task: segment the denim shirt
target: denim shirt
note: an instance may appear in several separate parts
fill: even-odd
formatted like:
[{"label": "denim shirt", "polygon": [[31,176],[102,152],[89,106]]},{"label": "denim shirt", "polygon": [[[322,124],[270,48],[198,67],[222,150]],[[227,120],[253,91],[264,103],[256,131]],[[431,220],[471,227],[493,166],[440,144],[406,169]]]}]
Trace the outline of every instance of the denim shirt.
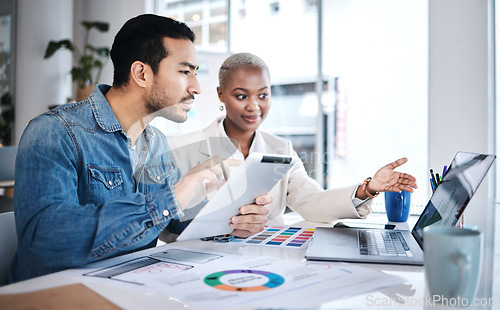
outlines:
[{"label": "denim shirt", "polygon": [[180,233],[187,224],[177,221],[183,215],[175,197],[173,186],[180,178],[180,171],[173,163],[165,136],[153,127],[147,126],[137,143],[136,172],[132,167],[130,153],[131,141],[118,121],[104,95],[111,87],[107,85],[98,85],[87,100],[60,106],[33,119],[25,130],[19,144],[16,166],[14,205],[18,238],[18,249],[10,268],[9,281],[14,282],[90,263],[156,245],[158,235],[166,228],[175,233]]}]

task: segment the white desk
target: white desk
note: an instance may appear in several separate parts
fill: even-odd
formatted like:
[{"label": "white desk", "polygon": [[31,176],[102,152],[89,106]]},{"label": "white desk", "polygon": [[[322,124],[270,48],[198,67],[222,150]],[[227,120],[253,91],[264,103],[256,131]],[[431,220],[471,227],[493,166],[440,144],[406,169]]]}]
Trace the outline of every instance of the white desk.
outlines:
[{"label": "white desk", "polygon": [[[361,295],[346,299],[332,301],[322,305],[319,309],[393,309],[397,308],[412,309],[434,309],[425,303],[426,297],[423,267],[373,264],[357,264],[364,267],[382,271],[388,274],[394,274],[404,278],[406,282],[401,285],[394,286],[384,290]],[[140,291],[135,292],[125,291],[113,286],[104,285],[93,282],[82,282],[78,279],[65,276],[63,271],[49,275],[1,287],[0,294],[8,294],[28,292],[77,283],[82,283],[115,304],[125,309],[156,309],[160,308],[177,309],[186,309],[183,304],[158,292],[145,294]],[[241,246],[237,243],[217,243],[212,241],[206,242],[195,240],[191,240],[177,243],[183,246],[195,249],[221,252],[231,254],[237,254],[249,257],[267,256],[292,261],[304,261],[304,250],[253,246]],[[300,217],[293,214],[288,214],[281,218],[273,221],[268,224],[280,224],[309,227],[328,226],[324,224],[318,224],[302,221]],[[151,249],[111,259],[116,263],[126,261],[134,257],[139,257]],[[384,215],[371,214],[366,222],[387,222]],[[404,228],[408,229],[409,223],[398,224],[399,229]],[[489,291],[481,287],[479,296],[483,296],[481,291]],[[413,218],[409,220],[410,225],[417,219]],[[402,303],[395,302],[399,297]]]}]

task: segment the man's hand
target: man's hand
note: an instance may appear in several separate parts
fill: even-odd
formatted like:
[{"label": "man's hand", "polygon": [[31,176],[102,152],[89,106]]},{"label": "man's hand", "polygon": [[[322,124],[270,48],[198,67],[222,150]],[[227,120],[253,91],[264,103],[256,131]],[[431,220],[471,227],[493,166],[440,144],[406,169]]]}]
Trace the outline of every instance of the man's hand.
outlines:
[{"label": "man's hand", "polygon": [[245,238],[264,230],[265,226],[267,222],[267,216],[269,212],[268,208],[264,206],[272,202],[272,195],[266,194],[261,196],[257,197],[254,204],[242,206],[240,209],[240,214],[231,218],[230,227],[235,230],[230,234],[236,236]]},{"label": "man's hand", "polygon": [[222,160],[220,157],[213,157],[190,169],[186,175],[176,184],[174,185],[174,189],[177,200],[182,210],[194,207],[204,199],[208,193],[219,189],[226,182],[229,177],[230,166],[242,165],[242,161],[231,159]]}]

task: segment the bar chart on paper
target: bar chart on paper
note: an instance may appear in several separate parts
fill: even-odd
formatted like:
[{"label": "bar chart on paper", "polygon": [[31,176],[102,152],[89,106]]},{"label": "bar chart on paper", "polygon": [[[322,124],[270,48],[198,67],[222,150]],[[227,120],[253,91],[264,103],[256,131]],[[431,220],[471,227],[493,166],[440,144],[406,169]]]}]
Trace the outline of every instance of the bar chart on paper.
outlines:
[{"label": "bar chart on paper", "polygon": [[267,246],[293,248],[306,248],[314,233],[314,228],[309,228],[289,226],[269,226],[263,231],[247,238],[236,238],[231,241],[249,245]]}]

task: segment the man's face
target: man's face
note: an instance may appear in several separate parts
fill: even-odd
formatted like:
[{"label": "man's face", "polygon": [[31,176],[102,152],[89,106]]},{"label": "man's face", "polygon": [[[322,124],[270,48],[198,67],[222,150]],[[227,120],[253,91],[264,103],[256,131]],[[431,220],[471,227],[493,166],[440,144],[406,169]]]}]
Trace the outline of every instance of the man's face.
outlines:
[{"label": "man's face", "polygon": [[186,39],[180,39],[164,38],[164,43],[167,48],[168,56],[160,62],[158,72],[149,88],[146,100],[146,107],[150,113],[154,113],[175,122],[183,122],[187,120],[187,115],[191,108],[194,101],[194,95],[200,93],[200,88],[196,73],[198,68],[198,64],[195,47],[191,41]]}]

